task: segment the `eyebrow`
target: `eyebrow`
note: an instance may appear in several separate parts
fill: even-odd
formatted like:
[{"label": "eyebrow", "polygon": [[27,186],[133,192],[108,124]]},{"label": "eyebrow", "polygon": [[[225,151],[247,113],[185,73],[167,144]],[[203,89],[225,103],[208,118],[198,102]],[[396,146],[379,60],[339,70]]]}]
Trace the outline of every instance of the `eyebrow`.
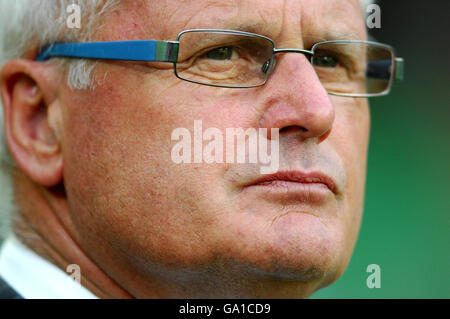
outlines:
[{"label": "eyebrow", "polygon": [[[322,36],[320,36],[305,32],[305,33],[300,30],[298,31],[299,38],[312,39],[316,42],[319,42],[333,40],[364,40],[364,38],[355,31],[350,28],[344,28],[341,30],[337,30],[329,29],[324,32]],[[252,21],[240,22],[242,23],[236,22],[231,21],[217,27],[210,29],[217,29],[232,30],[248,32],[266,36],[272,39],[274,35],[269,33],[273,30],[265,23],[260,21],[250,22]]]},{"label": "eyebrow", "polygon": [[271,37],[269,30],[274,30],[265,23],[260,21],[246,21],[244,22],[231,20],[224,23],[209,29],[218,29],[229,30],[240,31],[257,34],[266,36]]},{"label": "eyebrow", "polygon": [[308,41],[314,43],[315,43],[327,41],[342,40],[358,40],[362,41],[366,39],[357,34],[357,32],[353,31],[349,29],[350,30],[327,30],[324,34],[320,36],[309,33],[304,34],[302,38],[310,40]]},{"label": "eyebrow", "polygon": [[347,29],[345,30],[327,30],[325,34],[326,41],[327,40],[362,40],[355,30]]}]

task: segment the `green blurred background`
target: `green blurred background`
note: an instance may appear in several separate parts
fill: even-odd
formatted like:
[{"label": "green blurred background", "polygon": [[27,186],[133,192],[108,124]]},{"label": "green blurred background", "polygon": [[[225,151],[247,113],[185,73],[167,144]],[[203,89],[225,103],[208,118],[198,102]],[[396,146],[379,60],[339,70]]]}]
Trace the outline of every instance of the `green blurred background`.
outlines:
[{"label": "green blurred background", "polygon": [[[450,25],[448,15],[450,11],[450,0],[428,1],[386,0],[377,2],[381,8],[381,28],[370,32],[378,41],[393,45],[398,55],[405,58],[406,64],[405,81],[395,84],[391,96],[371,99],[371,110],[372,122],[367,181],[365,210],[359,239],[349,266],[343,276],[334,284],[316,293],[312,298],[450,298],[450,80]],[[369,264],[379,264],[381,271],[381,288],[369,289],[365,283],[369,274],[365,271]]]}]

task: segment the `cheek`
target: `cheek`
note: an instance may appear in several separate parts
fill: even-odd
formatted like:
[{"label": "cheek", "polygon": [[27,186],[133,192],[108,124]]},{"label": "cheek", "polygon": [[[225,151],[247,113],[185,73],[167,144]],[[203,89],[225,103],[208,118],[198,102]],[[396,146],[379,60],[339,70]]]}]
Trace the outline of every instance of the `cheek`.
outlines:
[{"label": "cheek", "polygon": [[[176,164],[171,159],[172,140],[171,134],[174,129],[182,126],[192,131],[194,120],[203,119],[205,128],[213,126],[221,128],[217,119],[234,119],[223,107],[220,111],[214,97],[204,99],[184,86],[163,89],[156,83],[144,83],[133,78],[120,79],[119,75],[109,72],[108,83],[114,83],[114,88],[106,84],[99,87],[93,92],[80,92],[66,97],[69,107],[65,109],[64,173],[68,198],[72,216],[79,232],[79,241],[94,243],[102,240],[120,246],[120,250],[147,260],[159,255],[169,255],[171,251],[178,253],[166,257],[167,262],[196,262],[207,257],[201,255],[208,252],[207,246],[208,230],[205,226],[211,223],[214,210],[227,200],[216,194],[224,194],[216,180],[225,165]],[[183,97],[194,96],[193,101],[186,101]],[[216,115],[207,117],[208,112]]]},{"label": "cheek", "polygon": [[[370,125],[370,116],[368,104],[365,99],[360,99],[340,98],[339,102],[342,104],[336,103],[336,116],[330,140],[345,162],[346,168],[349,175],[350,185],[357,182],[358,189],[362,189],[365,181],[365,175],[369,137]],[[350,101],[341,100],[342,99],[347,99]]]},{"label": "cheek", "polygon": [[331,142],[343,160],[347,174],[347,182],[345,202],[345,211],[346,215],[345,222],[347,230],[347,239],[348,247],[352,247],[357,236],[359,229],[364,202],[364,198],[366,175],[367,153],[369,137],[370,123],[370,115],[368,106],[365,100],[360,99],[353,103],[349,101],[348,105],[344,104],[336,106],[336,117],[332,133],[329,138]]}]

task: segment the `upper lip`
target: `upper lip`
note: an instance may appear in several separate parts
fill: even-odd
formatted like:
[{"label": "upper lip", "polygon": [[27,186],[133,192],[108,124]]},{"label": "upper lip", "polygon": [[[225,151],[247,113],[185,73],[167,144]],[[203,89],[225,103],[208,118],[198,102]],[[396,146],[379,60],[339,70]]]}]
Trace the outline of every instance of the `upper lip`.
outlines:
[{"label": "upper lip", "polygon": [[334,179],[327,175],[320,172],[313,172],[307,173],[299,171],[282,171],[274,174],[264,175],[256,179],[246,186],[259,185],[276,181],[280,181],[302,183],[309,184],[318,183],[326,185],[333,193],[338,194],[338,187]]}]

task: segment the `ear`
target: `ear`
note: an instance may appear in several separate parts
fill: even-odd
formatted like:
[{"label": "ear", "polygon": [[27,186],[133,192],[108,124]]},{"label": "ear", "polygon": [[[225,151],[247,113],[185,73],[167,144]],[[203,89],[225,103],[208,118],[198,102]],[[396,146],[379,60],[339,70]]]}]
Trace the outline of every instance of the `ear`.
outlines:
[{"label": "ear", "polygon": [[57,80],[54,66],[29,60],[18,59],[5,62],[0,74],[0,86],[4,110],[5,132],[9,149],[19,168],[35,182],[46,187],[53,187],[62,181],[63,171],[63,165],[61,145],[61,112],[57,98]]}]

